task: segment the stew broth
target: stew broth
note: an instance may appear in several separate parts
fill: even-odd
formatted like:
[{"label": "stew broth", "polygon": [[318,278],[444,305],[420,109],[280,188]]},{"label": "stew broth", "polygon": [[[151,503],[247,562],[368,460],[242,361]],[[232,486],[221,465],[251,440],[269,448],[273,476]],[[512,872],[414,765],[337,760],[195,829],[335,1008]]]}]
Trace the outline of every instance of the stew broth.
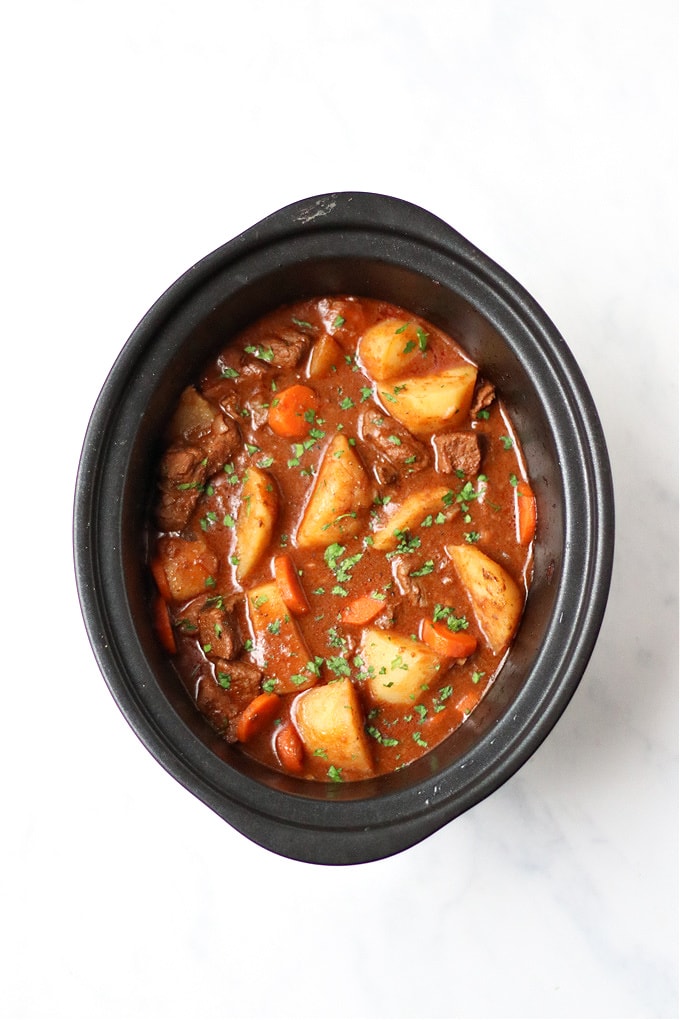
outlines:
[{"label": "stew broth", "polygon": [[312,780],[348,781],[393,771],[424,754],[462,724],[494,682],[519,624],[531,575],[536,512],[519,442],[502,402],[456,340],[406,310],[381,301],[333,295],[279,308],[228,342],[194,386],[185,389],[170,424],[158,474],[158,496],[148,525],[149,564],[155,583],[153,611],[158,633],[196,707],[224,738],[269,767]]}]

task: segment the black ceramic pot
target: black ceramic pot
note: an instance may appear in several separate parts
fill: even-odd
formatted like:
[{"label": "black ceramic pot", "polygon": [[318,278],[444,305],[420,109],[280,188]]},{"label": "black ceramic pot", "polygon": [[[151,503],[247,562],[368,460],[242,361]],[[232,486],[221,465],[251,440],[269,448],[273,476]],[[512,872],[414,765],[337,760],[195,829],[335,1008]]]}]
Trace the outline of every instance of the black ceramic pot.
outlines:
[{"label": "black ceramic pot", "polygon": [[[610,469],[599,419],[579,369],[561,336],[533,299],[508,274],[446,224],[416,206],[392,198],[364,193],[339,193],[303,200],[268,217],[191,268],[155,303],[128,340],[104,384],[85,437],[75,496],[74,541],[77,581],[84,618],[97,661],[116,702],[138,737],[170,774],[245,836],[276,853],[307,862],[347,865],[382,858],[412,846],[493,792],[529,758],[554,726],[577,687],[596,641],[607,599],[613,553],[614,515]],[[316,784],[264,770],[219,739],[193,708],[151,629],[143,551],[144,522],[162,430],[181,391],[231,335],[280,304],[329,293],[348,293],[394,301],[459,338],[486,377],[497,384],[521,439],[538,504],[535,574],[520,631],[497,681],[465,725],[420,760],[391,776],[349,784]]]}]

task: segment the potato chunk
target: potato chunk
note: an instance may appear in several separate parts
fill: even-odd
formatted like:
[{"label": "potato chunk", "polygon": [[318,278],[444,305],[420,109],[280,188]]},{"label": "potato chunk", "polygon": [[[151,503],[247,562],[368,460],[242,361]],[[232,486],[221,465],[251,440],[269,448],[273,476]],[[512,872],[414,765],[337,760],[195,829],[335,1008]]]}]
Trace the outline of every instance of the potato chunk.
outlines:
[{"label": "potato chunk", "polygon": [[168,428],[169,439],[176,440],[182,437],[188,438],[195,433],[209,430],[218,411],[192,386],[188,386],[182,393]]},{"label": "potato chunk", "polygon": [[364,728],[364,720],[358,696],[350,679],[344,679],[311,689],[296,699],[293,708],[293,721],[305,747],[307,754],[312,755],[324,752],[329,764],[344,770],[361,774],[369,773],[372,768],[371,756]]},{"label": "potato chunk", "polygon": [[327,545],[355,535],[362,527],[360,512],[371,505],[373,498],[373,486],[359,458],[345,436],[340,432],[332,439],[325,452],[320,465],[317,478],[297,532],[297,544],[300,549]]},{"label": "potato chunk", "polygon": [[457,574],[467,592],[477,623],[489,646],[496,655],[502,652],[514,635],[522,613],[524,601],[522,590],[506,570],[475,546],[464,544],[446,546],[446,552],[451,559]]},{"label": "potato chunk", "polygon": [[366,628],[362,634],[359,652],[369,676],[366,682],[369,690],[374,699],[394,704],[413,705],[442,669],[442,659],[420,641],[376,628]]},{"label": "potato chunk", "polygon": [[157,561],[166,578],[171,598],[175,601],[184,601],[202,593],[209,593],[218,565],[217,557],[201,539],[189,540],[177,537],[165,537],[159,542]]},{"label": "potato chunk", "polygon": [[460,427],[469,412],[477,376],[477,369],[471,364],[462,364],[436,374],[417,376],[402,379],[397,387],[378,386],[377,392],[389,414],[398,420],[414,435],[426,437],[439,430]]},{"label": "potato chunk", "polygon": [[278,497],[273,481],[267,473],[256,467],[249,467],[245,473],[240,505],[235,528],[237,565],[236,574],[238,582],[243,582],[255,569],[264,555],[270,542],[276,521],[278,510]]},{"label": "potato chunk", "polygon": [[373,547],[379,550],[388,550],[396,547],[403,532],[414,529],[420,525],[427,516],[447,509],[443,499],[451,492],[447,486],[432,486],[408,496],[392,515],[383,519],[379,527],[373,534]]},{"label": "potato chunk", "polygon": [[326,377],[342,363],[344,355],[342,350],[336,341],[328,334],[324,333],[314,344],[311,351],[308,364],[307,372],[309,379],[317,379]]},{"label": "potato chunk", "polygon": [[359,342],[357,350],[364,368],[369,376],[378,381],[394,378],[407,372],[411,363],[420,352],[419,345],[418,328],[416,324],[405,319],[389,318],[379,322],[366,331]]},{"label": "potato chunk", "polygon": [[298,627],[286,605],[276,582],[272,581],[252,588],[247,592],[247,607],[254,638],[253,655],[269,679],[273,681],[275,694],[283,694],[306,689],[316,682],[315,673],[308,668],[311,658]]}]

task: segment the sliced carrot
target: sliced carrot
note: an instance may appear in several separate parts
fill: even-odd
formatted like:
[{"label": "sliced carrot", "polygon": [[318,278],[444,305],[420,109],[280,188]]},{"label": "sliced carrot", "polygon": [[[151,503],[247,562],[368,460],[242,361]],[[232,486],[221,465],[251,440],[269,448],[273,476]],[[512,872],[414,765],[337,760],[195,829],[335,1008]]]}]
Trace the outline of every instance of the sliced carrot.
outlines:
[{"label": "sliced carrot", "polygon": [[157,588],[162,598],[167,601],[171,601],[172,595],[166,572],[159,558],[156,558],[150,562],[150,569]]},{"label": "sliced carrot", "polygon": [[167,603],[161,595],[157,595],[154,600],[153,605],[153,615],[154,625],[159,638],[164,649],[171,654],[175,654],[177,650],[176,642],[169,611]]},{"label": "sliced carrot", "polygon": [[247,742],[259,733],[274,719],[280,708],[280,698],[275,693],[262,693],[254,698],[247,706],[240,717],[237,726],[237,739],[241,742]]},{"label": "sliced carrot", "polygon": [[286,607],[295,615],[303,615],[309,612],[310,607],[292,558],[285,553],[274,558],[274,567],[275,579]]},{"label": "sliced carrot", "polygon": [[288,722],[278,731],[275,740],[275,748],[281,765],[288,773],[301,774],[304,768],[304,746],[301,739],[292,723]]},{"label": "sliced carrot", "polygon": [[422,622],[421,631],[421,638],[431,649],[441,656],[456,659],[463,659],[473,654],[477,646],[477,637],[465,631],[452,631],[442,622],[432,622],[426,619]]},{"label": "sliced carrot", "polygon": [[369,595],[360,597],[345,606],[340,615],[341,622],[347,625],[363,625],[368,623],[375,619],[380,613],[384,607],[384,603]]},{"label": "sliced carrot", "polygon": [[268,413],[268,424],[277,435],[287,438],[301,438],[307,434],[319,406],[319,400],[315,392],[309,387],[302,384],[295,384],[277,393],[270,405]]},{"label": "sliced carrot", "polygon": [[517,538],[520,545],[525,546],[530,545],[535,535],[537,519],[536,499],[530,486],[526,481],[520,480],[515,488],[515,497],[517,532]]}]

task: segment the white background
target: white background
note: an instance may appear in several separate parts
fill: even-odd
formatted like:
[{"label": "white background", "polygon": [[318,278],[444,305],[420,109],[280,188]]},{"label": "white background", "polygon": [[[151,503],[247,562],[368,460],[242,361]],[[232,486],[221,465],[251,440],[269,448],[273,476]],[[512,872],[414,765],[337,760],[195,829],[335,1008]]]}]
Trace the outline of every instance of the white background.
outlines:
[{"label": "white background", "polygon": [[[162,2],[24,2],[4,6],[0,37],[2,105],[3,537],[2,859],[0,897],[0,1015],[5,1018],[202,1018],[677,1017],[677,92],[677,11],[672,0],[506,0]],[[72,498],[79,451],[91,409],[113,359],[146,309],[192,263],[268,213],[293,200],[333,190],[374,190],[417,202],[453,225],[522,282],[554,320],[580,363],[601,413],[613,465],[617,503],[617,551],[610,603],[596,651],[574,700],[547,741],[523,769],[492,797],[417,847],[381,863],[337,869],[291,863],[252,845],[181,788],[147,753],[114,705],[89,649],[76,600],[70,541]]]}]

